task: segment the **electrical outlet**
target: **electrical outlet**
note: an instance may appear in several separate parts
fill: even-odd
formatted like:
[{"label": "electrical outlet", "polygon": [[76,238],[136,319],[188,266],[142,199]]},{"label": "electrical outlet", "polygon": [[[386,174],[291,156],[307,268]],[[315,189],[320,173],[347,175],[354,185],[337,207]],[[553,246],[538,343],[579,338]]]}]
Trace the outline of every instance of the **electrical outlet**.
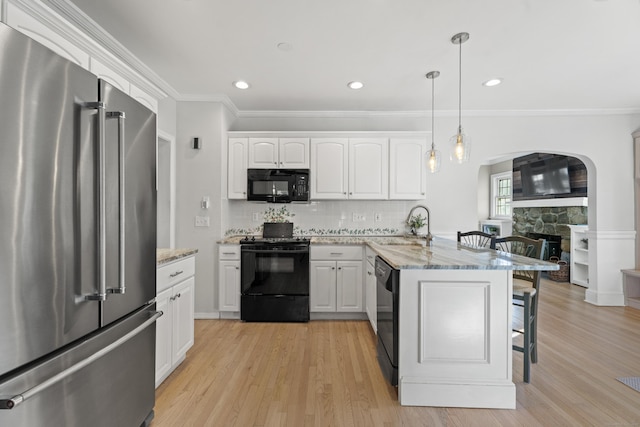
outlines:
[{"label": "electrical outlet", "polygon": [[382,214],[380,213],[375,213],[374,216],[374,221],[377,222],[382,221]]},{"label": "electrical outlet", "polygon": [[366,216],[364,214],[354,213],[353,214],[353,222],[361,222],[366,220]]},{"label": "electrical outlet", "polygon": [[252,219],[255,223],[256,222],[260,221],[260,213],[254,212],[252,215]]},{"label": "electrical outlet", "polygon": [[209,227],[210,225],[210,217],[208,216],[195,216],[195,226],[198,227]]}]

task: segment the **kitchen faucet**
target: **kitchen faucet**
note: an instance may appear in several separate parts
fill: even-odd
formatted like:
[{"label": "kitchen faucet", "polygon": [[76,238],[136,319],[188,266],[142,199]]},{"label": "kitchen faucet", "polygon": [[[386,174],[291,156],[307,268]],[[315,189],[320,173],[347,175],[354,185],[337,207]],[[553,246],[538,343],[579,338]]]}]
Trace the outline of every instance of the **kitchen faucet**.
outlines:
[{"label": "kitchen faucet", "polygon": [[426,242],[429,246],[430,245],[433,238],[433,237],[430,231],[430,212],[428,208],[426,206],[422,205],[417,205],[413,207],[412,207],[407,217],[406,222],[407,224],[411,218],[413,213],[416,209],[421,208],[425,210],[427,214],[427,233],[425,237]]}]

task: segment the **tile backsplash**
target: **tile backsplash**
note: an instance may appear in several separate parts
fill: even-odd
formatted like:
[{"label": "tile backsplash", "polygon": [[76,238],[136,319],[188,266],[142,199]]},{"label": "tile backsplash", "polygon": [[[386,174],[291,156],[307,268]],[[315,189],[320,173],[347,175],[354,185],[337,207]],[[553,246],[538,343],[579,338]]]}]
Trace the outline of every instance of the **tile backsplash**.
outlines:
[{"label": "tile backsplash", "polygon": [[261,227],[264,222],[277,221],[289,221],[294,223],[294,234],[299,235],[398,235],[410,231],[404,224],[410,208],[418,204],[414,201],[317,201],[301,204],[272,204],[241,201],[230,201],[229,208],[228,223],[226,227],[225,235],[261,234]]}]

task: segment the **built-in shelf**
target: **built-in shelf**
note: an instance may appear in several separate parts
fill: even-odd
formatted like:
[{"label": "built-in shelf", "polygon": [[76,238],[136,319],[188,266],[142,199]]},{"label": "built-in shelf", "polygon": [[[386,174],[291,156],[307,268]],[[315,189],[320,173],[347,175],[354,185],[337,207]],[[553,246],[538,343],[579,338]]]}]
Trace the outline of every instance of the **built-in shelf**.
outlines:
[{"label": "built-in shelf", "polygon": [[589,287],[589,258],[588,243],[583,242],[584,239],[587,239],[588,225],[570,225],[571,233],[571,249],[570,272],[570,282],[580,286]]}]

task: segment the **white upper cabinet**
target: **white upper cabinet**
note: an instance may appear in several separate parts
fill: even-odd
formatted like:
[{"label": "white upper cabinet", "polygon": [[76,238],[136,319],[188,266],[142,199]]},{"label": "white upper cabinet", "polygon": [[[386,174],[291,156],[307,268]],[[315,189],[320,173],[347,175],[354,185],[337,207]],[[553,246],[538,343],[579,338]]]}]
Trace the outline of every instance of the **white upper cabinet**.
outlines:
[{"label": "white upper cabinet", "polygon": [[154,97],[136,86],[130,83],[130,96],[148,108],[152,111],[158,113],[158,100]]},{"label": "white upper cabinet", "polygon": [[130,83],[123,77],[119,75],[108,67],[99,61],[94,58],[91,58],[90,63],[90,71],[99,78],[100,78],[109,83],[126,94],[130,94]]},{"label": "white upper cabinet", "polygon": [[311,199],[351,199],[374,200],[388,198],[388,140],[384,138],[318,138],[311,141],[312,152],[311,179]]},{"label": "white upper cabinet", "polygon": [[417,138],[411,139],[399,139],[391,138],[389,145],[389,199],[396,200],[419,200],[425,198],[426,190],[426,171],[425,156],[427,147],[426,140]]},{"label": "white upper cabinet", "polygon": [[296,169],[308,169],[310,164],[310,143],[309,138],[279,138],[279,168]]},{"label": "white upper cabinet", "polygon": [[305,169],[309,168],[309,138],[249,138],[249,153],[248,168],[276,168],[299,169]]},{"label": "white upper cabinet", "polygon": [[249,138],[248,167],[251,168],[277,168],[279,161],[279,143],[278,138]]},{"label": "white upper cabinet", "polygon": [[389,178],[388,159],[388,140],[385,138],[357,138],[353,139],[349,139],[349,199],[362,199],[371,200],[388,198],[388,182]]},{"label": "white upper cabinet", "polygon": [[229,138],[228,145],[228,175],[227,190],[229,199],[246,199],[247,195],[247,182],[248,148],[248,138]]},{"label": "white upper cabinet", "polygon": [[[310,132],[308,138],[282,138],[275,132],[265,132],[264,138],[240,133],[229,139],[229,163],[228,198],[246,199],[246,168],[270,169],[275,168],[298,169],[310,169],[310,200],[420,200],[426,197],[426,167],[424,159],[427,148],[426,136],[418,134],[392,136],[383,132],[355,135],[352,139],[337,132],[331,132],[331,136]],[[245,152],[246,165],[242,165],[243,152]]]},{"label": "white upper cabinet", "polygon": [[[57,54],[91,72],[133,98],[154,112],[158,113],[158,98],[133,85],[122,75],[131,74],[132,70],[103,49],[99,48],[100,54],[94,51],[88,52],[78,46],[86,45],[88,39],[66,23],[60,25],[65,27],[64,37],[59,27],[51,28],[44,22],[31,15],[11,2],[6,3],[6,23],[17,30],[50,49]],[[112,58],[106,61],[110,66],[95,58]],[[70,39],[65,38],[67,35]]]},{"label": "white upper cabinet", "polygon": [[84,51],[21,9],[8,1],[6,4],[6,23],[15,29],[35,40],[53,51],[59,55],[77,64],[85,69],[89,69],[89,54]]},{"label": "white upper cabinet", "polygon": [[347,199],[348,179],[348,138],[314,138],[311,142],[311,162],[310,173],[311,191],[310,195],[311,199]]}]

